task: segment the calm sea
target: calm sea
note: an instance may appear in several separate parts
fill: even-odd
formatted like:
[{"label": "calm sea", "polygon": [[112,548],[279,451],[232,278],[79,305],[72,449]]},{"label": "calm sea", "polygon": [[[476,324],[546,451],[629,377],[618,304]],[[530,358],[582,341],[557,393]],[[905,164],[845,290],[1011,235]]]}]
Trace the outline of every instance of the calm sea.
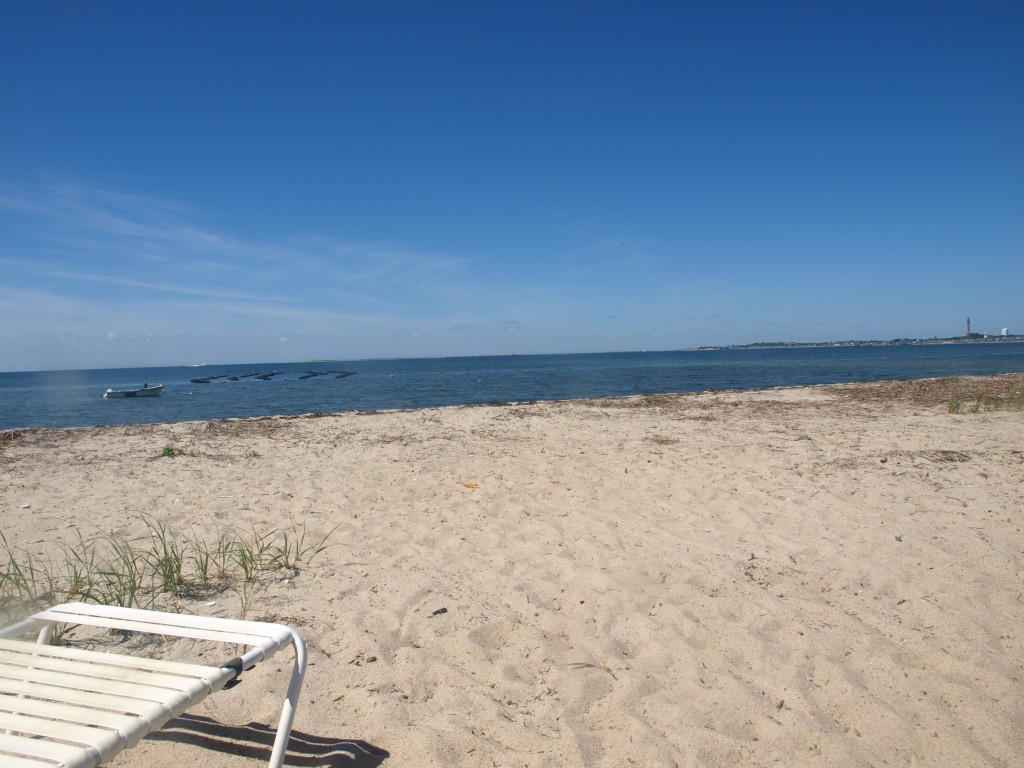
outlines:
[{"label": "calm sea", "polygon": [[[534,400],[552,400],[644,394],[1002,373],[1024,371],[1024,343],[1009,343],[924,345],[509,356],[269,364],[0,373],[0,429],[40,426],[63,427],[217,419],[231,417],[424,407]],[[100,396],[108,388],[135,388],[145,383],[166,385],[160,398],[105,400]],[[190,379],[218,376],[209,383],[193,383]],[[278,372],[264,381],[250,375]],[[356,374],[337,379],[338,371],[352,371]],[[309,372],[323,372],[321,376],[302,378]]]}]

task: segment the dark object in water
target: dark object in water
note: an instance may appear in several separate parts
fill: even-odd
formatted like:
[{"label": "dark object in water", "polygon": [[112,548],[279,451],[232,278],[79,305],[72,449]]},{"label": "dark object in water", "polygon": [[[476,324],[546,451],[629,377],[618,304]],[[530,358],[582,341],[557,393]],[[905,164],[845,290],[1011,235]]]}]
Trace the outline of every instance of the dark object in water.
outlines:
[{"label": "dark object in water", "polygon": [[318,378],[322,376],[332,375],[336,378],[344,378],[350,376],[355,375],[355,372],[349,371],[307,371],[305,374],[298,377],[300,380],[312,378]]}]

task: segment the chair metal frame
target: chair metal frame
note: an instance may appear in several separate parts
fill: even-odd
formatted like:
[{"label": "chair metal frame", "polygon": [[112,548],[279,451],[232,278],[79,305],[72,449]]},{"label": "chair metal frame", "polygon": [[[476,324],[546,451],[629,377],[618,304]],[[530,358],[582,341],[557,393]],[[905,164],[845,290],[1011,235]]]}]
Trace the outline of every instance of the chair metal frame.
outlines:
[{"label": "chair metal frame", "polygon": [[[294,629],[278,624],[70,602],[47,609],[0,631],[0,763],[6,768],[96,768],[235,680],[243,673],[290,644],[294,650],[294,664],[270,759],[270,768],[282,768],[308,660],[304,641]],[[162,636],[214,641],[249,648],[244,654],[215,667],[122,654],[49,645],[56,624],[83,625]],[[36,642],[18,639],[35,632]]]}]

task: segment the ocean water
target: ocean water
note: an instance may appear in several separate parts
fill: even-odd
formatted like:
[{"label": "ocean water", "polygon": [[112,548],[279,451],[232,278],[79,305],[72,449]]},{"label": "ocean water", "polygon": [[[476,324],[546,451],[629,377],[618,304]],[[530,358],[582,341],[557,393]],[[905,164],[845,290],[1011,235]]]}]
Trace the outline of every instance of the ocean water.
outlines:
[{"label": "ocean water", "polygon": [[[767,349],[732,349],[697,351],[506,356],[237,365],[0,373],[0,430],[38,426],[61,427],[149,423],[305,413],[427,408],[453,405],[649,394],[1000,373],[1024,371],[1024,343],[994,343]],[[106,388],[135,388],[145,383],[166,385],[160,398],[103,400]],[[309,371],[352,371],[356,374],[338,379],[332,374],[300,379]],[[239,377],[214,379],[206,385],[190,379],[212,376]],[[258,380],[247,374],[278,372],[268,380]]]}]

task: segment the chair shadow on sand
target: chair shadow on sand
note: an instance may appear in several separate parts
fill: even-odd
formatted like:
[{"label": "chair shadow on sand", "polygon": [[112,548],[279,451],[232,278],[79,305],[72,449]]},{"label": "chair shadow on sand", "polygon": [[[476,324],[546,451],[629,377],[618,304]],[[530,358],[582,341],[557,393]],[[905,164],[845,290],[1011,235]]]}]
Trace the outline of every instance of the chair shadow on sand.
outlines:
[{"label": "chair shadow on sand", "polygon": [[[276,730],[260,723],[251,722],[241,726],[227,725],[206,716],[184,714],[169,723],[161,730],[148,736],[149,741],[163,740],[195,745],[209,750],[254,758],[265,763],[269,762]],[[284,765],[311,768],[375,768],[383,763],[391,753],[360,740],[316,736],[292,729]]]}]

